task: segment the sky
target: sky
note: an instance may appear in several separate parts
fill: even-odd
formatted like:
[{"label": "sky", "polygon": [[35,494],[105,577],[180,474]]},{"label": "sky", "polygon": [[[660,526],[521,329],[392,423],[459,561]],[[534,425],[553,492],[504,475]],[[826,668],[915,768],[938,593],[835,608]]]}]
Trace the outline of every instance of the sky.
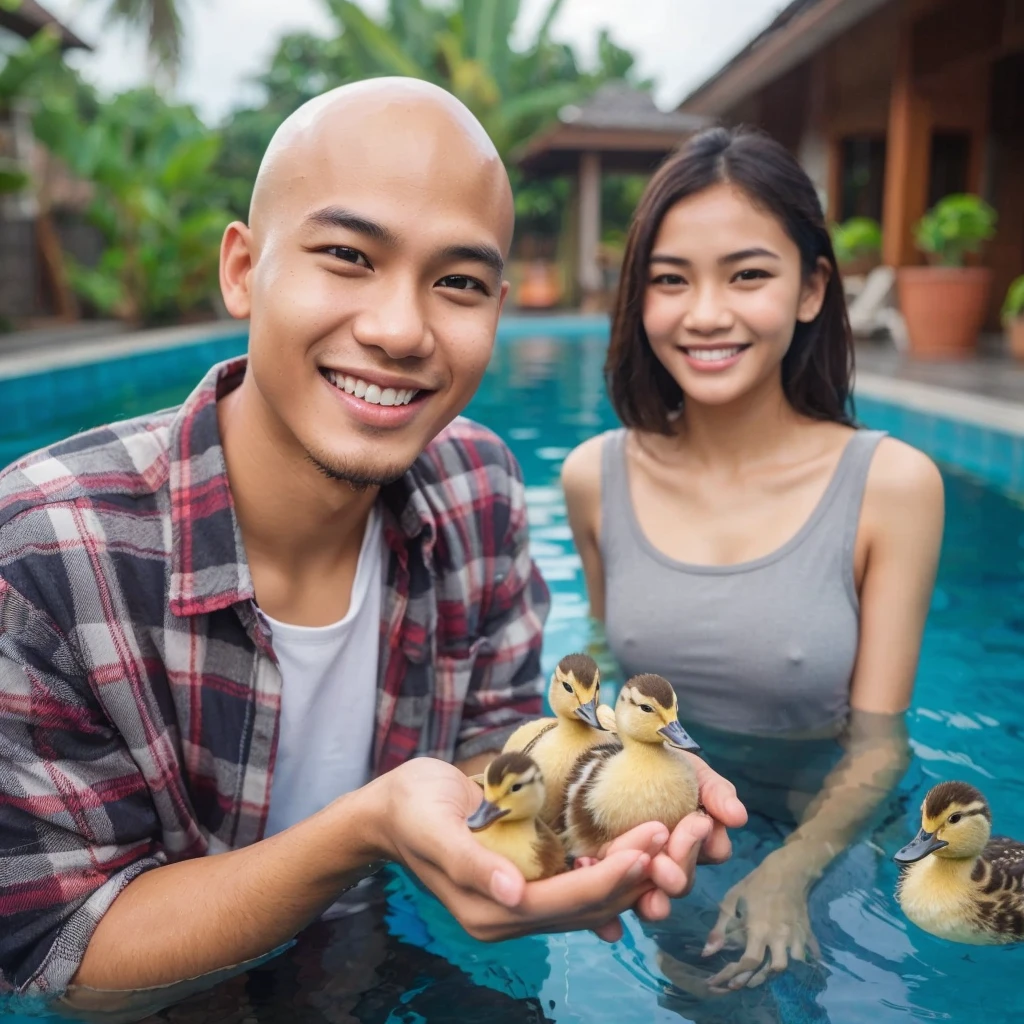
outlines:
[{"label": "sky", "polygon": [[[782,0],[635,0],[566,0],[552,31],[555,38],[572,44],[583,63],[593,62],[598,30],[607,26],[616,42],[636,54],[642,76],[657,79],[656,102],[669,110],[764,27],[786,3]],[[280,36],[291,31],[329,32],[332,23],[321,0],[180,0],[186,13],[186,57],[178,87],[179,98],[195,104],[205,119],[215,123],[234,107],[258,96],[249,80],[264,67]],[[103,26],[102,14],[109,0],[42,0],[43,5],[96,47],[92,54],[79,54],[72,59],[94,83],[107,90],[125,89],[145,81],[146,65],[143,46],[129,34]],[[523,0],[516,31],[518,39],[529,39],[537,28],[550,0]],[[385,0],[359,0],[371,14],[383,10]]]}]

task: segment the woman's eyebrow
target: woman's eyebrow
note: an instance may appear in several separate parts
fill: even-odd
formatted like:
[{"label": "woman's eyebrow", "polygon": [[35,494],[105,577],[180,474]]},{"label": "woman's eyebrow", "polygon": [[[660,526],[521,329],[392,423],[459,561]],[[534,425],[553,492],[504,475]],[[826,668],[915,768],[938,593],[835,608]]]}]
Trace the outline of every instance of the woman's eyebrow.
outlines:
[{"label": "woman's eyebrow", "polygon": [[[781,260],[779,255],[767,249],[757,247],[753,247],[722,256],[716,261],[723,266],[743,261],[747,259],[760,257]],[[692,261],[686,258],[667,254],[653,253],[650,258],[649,263],[665,263],[673,265],[687,267],[692,266]]]}]

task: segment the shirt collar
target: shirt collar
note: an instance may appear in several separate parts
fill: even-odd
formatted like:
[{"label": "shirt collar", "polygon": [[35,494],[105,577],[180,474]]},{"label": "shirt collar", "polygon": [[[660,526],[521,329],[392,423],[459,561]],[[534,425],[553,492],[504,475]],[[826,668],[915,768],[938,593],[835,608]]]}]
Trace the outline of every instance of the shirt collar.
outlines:
[{"label": "shirt collar", "polygon": [[[170,427],[169,474],[172,537],[169,606],[178,617],[207,614],[254,597],[254,588],[231,495],[217,417],[217,400],[239,385],[247,367],[246,355],[213,366],[179,409]],[[436,534],[436,519],[422,488],[419,460],[402,478],[380,491],[385,541],[404,567],[407,563],[409,542],[420,541],[427,559],[431,555]]]}]

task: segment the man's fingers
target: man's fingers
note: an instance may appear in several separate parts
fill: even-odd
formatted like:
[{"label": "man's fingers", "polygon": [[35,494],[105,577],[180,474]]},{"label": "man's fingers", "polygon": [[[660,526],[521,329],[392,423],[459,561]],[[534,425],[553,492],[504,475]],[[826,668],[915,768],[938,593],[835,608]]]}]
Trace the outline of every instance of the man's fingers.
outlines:
[{"label": "man's fingers", "polygon": [[702,957],[708,957],[720,951],[725,944],[728,925],[736,919],[736,909],[738,901],[735,897],[727,895],[721,905],[720,912],[715,924],[709,933],[704,947],[701,953]]},{"label": "man's fingers", "polygon": [[691,863],[695,865],[701,846],[710,835],[713,823],[707,815],[695,812],[686,816],[676,825],[668,839],[666,853],[676,863],[682,865]]},{"label": "man's fingers", "polygon": [[475,840],[463,823],[461,827],[437,831],[432,850],[424,850],[423,856],[458,887],[491,898],[509,908],[518,906],[523,897],[526,883],[521,873],[511,861],[487,849]]},{"label": "man's fingers", "polygon": [[759,936],[751,939],[743,956],[737,961],[728,965],[715,975],[708,979],[709,986],[720,988],[726,987],[735,989],[743,986],[761,966],[765,959],[767,944],[765,938]]},{"label": "man's fingers", "polygon": [[720,864],[728,860],[732,854],[732,843],[725,826],[712,818],[712,828],[708,837],[702,845],[697,863]]},{"label": "man's fingers", "polygon": [[747,823],[747,813],[745,807],[738,798],[733,784],[713,770],[705,761],[693,755],[684,755],[692,757],[697,776],[701,802],[711,816],[728,828],[739,828]]},{"label": "man's fingers", "polygon": [[612,943],[619,941],[623,935],[623,927],[620,919],[617,916],[611,920],[599,925],[593,929],[594,933],[605,942]]},{"label": "man's fingers", "polygon": [[671,902],[665,893],[659,888],[644,893],[637,902],[634,909],[638,916],[647,921],[658,921],[666,919],[671,914]]},{"label": "man's fingers", "polygon": [[661,852],[670,837],[668,829],[660,822],[653,821],[644,823],[629,830],[601,848],[598,855],[602,859],[606,857],[611,853],[623,850],[636,850],[645,852],[652,857]]},{"label": "man's fingers", "polygon": [[770,941],[770,954],[768,959],[746,984],[750,988],[758,987],[771,977],[780,973],[788,967],[787,942],[784,936],[779,936]]}]

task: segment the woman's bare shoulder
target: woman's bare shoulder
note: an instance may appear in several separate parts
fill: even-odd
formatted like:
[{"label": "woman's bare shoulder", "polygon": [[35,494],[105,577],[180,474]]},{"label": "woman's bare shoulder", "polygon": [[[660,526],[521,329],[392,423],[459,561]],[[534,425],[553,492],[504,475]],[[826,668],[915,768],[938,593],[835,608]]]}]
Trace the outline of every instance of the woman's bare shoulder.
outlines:
[{"label": "woman's bare shoulder", "polygon": [[941,508],[943,496],[943,484],[941,474],[937,466],[925,453],[895,438],[885,437],[880,441],[869,471],[867,483],[867,496],[889,504],[893,503],[932,506],[937,502]]},{"label": "woman's bare shoulder", "polygon": [[604,432],[588,439],[571,451],[564,461],[561,472],[561,480],[568,499],[579,496],[595,497],[600,494],[602,453],[603,446],[610,432]]}]

